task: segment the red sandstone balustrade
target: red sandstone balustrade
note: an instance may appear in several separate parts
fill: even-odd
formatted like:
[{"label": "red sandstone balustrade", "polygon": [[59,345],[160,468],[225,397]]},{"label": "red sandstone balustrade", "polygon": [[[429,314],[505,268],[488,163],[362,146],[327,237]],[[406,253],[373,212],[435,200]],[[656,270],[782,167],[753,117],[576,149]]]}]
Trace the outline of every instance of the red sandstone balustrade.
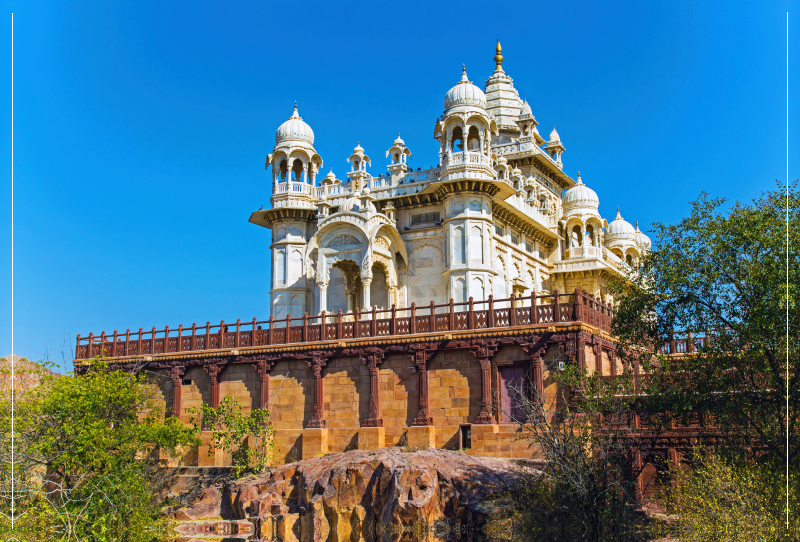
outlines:
[{"label": "red sandstone balustrade", "polygon": [[351,313],[322,313],[318,316],[287,317],[277,320],[272,315],[268,320],[260,321],[255,318],[245,324],[238,319],[230,325],[222,321],[217,325],[198,326],[157,329],[132,331],[128,329],[123,336],[116,331],[109,337],[103,331],[99,338],[91,333],[87,337],[77,336],[76,359],[87,359],[102,355],[108,357],[138,356],[296,343],[441,332],[581,321],[610,332],[614,309],[577,289],[571,294],[535,295],[495,299],[491,295],[487,300],[477,301],[455,302],[451,299],[447,304],[436,305],[432,300],[429,306],[417,306],[413,303],[407,308],[380,309],[373,307],[371,311],[361,311],[357,308]]}]

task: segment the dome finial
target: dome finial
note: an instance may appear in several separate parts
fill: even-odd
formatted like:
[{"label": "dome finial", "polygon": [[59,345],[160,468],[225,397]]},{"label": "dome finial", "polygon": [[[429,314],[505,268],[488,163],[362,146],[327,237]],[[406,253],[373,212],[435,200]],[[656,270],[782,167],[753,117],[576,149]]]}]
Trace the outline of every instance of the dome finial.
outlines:
[{"label": "dome finial", "polygon": [[578,172],[577,177],[577,184],[582,185],[583,183],[582,181],[580,172]]},{"label": "dome finial", "polygon": [[496,54],[494,60],[496,63],[496,72],[503,72],[502,64],[503,58],[501,45],[498,38],[496,48]]}]

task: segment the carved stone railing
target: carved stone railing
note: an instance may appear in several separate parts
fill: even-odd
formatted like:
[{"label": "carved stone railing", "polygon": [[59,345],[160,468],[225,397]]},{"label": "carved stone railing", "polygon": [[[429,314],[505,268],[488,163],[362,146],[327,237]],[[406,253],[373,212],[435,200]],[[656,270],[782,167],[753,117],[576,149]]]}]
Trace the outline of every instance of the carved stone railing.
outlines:
[{"label": "carved stone railing", "polygon": [[495,300],[491,295],[488,300],[456,303],[451,299],[448,304],[417,306],[412,303],[411,307],[364,311],[342,312],[292,318],[257,320],[227,324],[222,320],[221,324],[184,327],[131,331],[77,337],[76,359],[88,359],[103,355],[109,357],[139,356],[236,348],[366,338],[410,335],[449,331],[501,328],[570,322],[583,322],[606,331],[610,330],[614,311],[613,307],[578,290],[565,296],[556,291],[551,295],[535,295]]}]

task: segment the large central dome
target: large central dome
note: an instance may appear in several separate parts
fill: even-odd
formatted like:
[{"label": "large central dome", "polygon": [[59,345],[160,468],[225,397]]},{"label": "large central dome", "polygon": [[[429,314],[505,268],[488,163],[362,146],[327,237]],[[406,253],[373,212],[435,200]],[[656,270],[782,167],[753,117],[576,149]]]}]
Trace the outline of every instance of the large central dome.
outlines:
[{"label": "large central dome", "polygon": [[282,124],[281,124],[276,133],[276,145],[284,141],[299,141],[306,142],[313,145],[314,139],[314,134],[310,126],[302,120],[298,113],[296,102],[294,110],[290,118]]},{"label": "large central dome", "polygon": [[445,96],[445,110],[464,105],[475,106],[486,109],[486,97],[483,91],[469,81],[464,66],[463,70],[461,80],[458,84],[450,89]]}]

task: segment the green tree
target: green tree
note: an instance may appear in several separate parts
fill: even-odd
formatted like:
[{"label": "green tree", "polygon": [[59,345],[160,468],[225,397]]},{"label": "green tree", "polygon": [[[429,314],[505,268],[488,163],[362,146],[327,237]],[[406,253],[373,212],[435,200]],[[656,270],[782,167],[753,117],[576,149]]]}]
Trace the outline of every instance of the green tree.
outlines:
[{"label": "green tree", "polygon": [[218,407],[213,407],[204,402],[200,409],[190,409],[189,413],[193,415],[193,424],[196,432],[207,426],[211,431],[211,445],[208,452],[212,456],[216,449],[230,453],[237,478],[246,469],[251,468],[258,474],[266,472],[275,462],[275,456],[279,452],[275,438],[275,431],[270,420],[269,409],[253,409],[250,414],[243,414],[239,405],[231,396],[225,396]]},{"label": "green tree", "polygon": [[[145,372],[127,372],[112,370],[104,359],[97,359],[87,367],[85,374],[64,376],[43,374],[40,384],[18,399],[14,405],[15,471],[26,491],[20,494],[29,516],[49,524],[57,540],[144,541],[164,539],[167,535],[153,489],[152,476],[158,464],[157,456],[159,451],[176,456],[183,445],[200,444],[192,428],[185,427],[175,418],[164,419],[163,413],[155,408],[155,391]],[[3,428],[2,454],[4,459],[10,456],[10,417],[8,408],[3,408],[0,417]],[[8,479],[11,469],[4,469],[3,474]]]},{"label": "green tree", "polygon": [[[699,412],[727,435],[728,451],[755,451],[765,461],[797,468],[800,450],[798,419],[800,404],[800,364],[798,360],[798,328],[800,312],[796,310],[800,285],[798,253],[800,238],[800,199],[795,182],[786,193],[781,189],[763,194],[750,204],[736,203],[725,210],[725,200],[702,194],[692,205],[690,215],[674,225],[655,224],[656,237],[652,250],[641,259],[641,265],[627,278],[614,281],[611,287],[619,304],[612,333],[620,339],[621,350],[630,363],[640,363],[645,372],[653,372],[640,382],[653,410],[675,413],[686,421]],[[688,337],[692,333],[695,352],[682,356],[668,356],[670,345]],[[697,336],[709,336],[707,341],[696,340]]]}]

